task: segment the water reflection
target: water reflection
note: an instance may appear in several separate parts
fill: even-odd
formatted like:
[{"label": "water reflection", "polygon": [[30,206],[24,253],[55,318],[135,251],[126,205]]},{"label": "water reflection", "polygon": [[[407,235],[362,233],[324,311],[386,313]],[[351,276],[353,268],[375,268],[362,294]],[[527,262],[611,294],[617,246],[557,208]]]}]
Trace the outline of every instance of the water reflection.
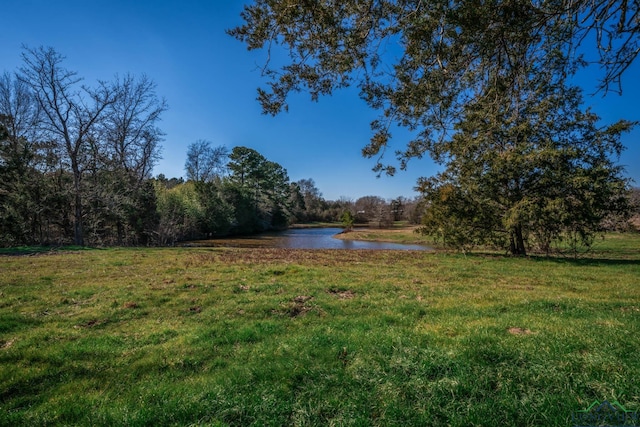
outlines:
[{"label": "water reflection", "polygon": [[291,229],[280,232],[267,233],[256,236],[225,239],[217,239],[193,242],[199,246],[236,247],[257,247],[303,249],[362,249],[385,250],[432,250],[432,248],[422,245],[401,244],[382,242],[374,242],[336,239],[334,236],[343,230],[339,228],[311,228],[307,229]]}]

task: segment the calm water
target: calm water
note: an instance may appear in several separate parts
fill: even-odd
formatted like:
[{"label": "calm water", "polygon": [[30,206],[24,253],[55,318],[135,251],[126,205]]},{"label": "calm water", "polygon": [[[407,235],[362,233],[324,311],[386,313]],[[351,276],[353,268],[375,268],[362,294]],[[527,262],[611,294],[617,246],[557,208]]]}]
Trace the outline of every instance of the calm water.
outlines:
[{"label": "calm water", "polygon": [[309,229],[291,229],[280,232],[267,233],[257,236],[242,238],[218,239],[195,242],[200,246],[254,247],[284,248],[303,249],[361,249],[394,250],[433,250],[430,247],[421,245],[398,244],[392,243],[343,240],[332,237],[343,230],[339,228],[311,228]]}]

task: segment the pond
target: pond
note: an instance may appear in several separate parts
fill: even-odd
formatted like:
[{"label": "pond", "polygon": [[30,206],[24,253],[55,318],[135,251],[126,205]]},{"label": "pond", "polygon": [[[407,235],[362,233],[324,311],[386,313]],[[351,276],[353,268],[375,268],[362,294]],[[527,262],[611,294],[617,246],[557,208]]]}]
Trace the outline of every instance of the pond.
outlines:
[{"label": "pond", "polygon": [[421,245],[363,241],[337,239],[334,236],[343,230],[340,228],[303,228],[299,229],[290,229],[279,232],[273,232],[247,237],[225,238],[192,242],[193,245],[200,246],[227,247],[252,247],[303,249],[361,249],[384,250],[433,250],[429,247]]}]

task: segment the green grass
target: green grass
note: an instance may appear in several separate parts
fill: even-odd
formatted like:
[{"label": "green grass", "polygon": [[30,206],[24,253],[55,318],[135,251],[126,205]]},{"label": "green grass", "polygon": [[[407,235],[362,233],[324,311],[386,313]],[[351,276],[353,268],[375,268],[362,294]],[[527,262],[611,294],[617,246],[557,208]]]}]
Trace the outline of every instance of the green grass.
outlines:
[{"label": "green grass", "polygon": [[571,412],[588,407],[594,400],[617,400],[630,410],[640,410],[640,240],[637,235],[615,235],[601,243],[589,258],[573,259],[536,257],[512,258],[480,253],[469,254],[375,251],[303,251],[299,250],[178,248],[166,249],[113,249],[0,257],[0,425],[338,425],[571,426]]}]

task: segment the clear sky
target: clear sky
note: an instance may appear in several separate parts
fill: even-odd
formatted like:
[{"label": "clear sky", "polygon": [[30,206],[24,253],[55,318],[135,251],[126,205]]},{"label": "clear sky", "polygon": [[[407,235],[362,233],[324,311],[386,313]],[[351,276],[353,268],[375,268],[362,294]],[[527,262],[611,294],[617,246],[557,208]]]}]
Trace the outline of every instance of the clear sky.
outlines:
[{"label": "clear sky", "polygon": [[[378,115],[358,98],[357,88],[340,91],[314,104],[305,93],[290,98],[290,111],[274,117],[262,115],[256,96],[256,88],[265,84],[257,67],[264,63],[265,53],[247,51],[244,45],[224,33],[226,29],[243,24],[239,15],[245,0],[3,0],[0,6],[0,72],[17,70],[21,63],[22,44],[32,47],[51,46],[66,57],[66,68],[77,71],[89,85],[98,79],[110,80],[117,74],[146,74],[157,83],[157,93],[168,101],[169,108],[159,125],[166,134],[161,159],[153,173],[169,177],[183,176],[187,145],[199,139],[210,140],[214,146],[248,146],[287,169],[291,181],[311,177],[326,199],[334,200],[344,196],[353,199],[367,195],[375,195],[387,198],[416,196],[413,188],[418,177],[434,175],[438,169],[429,159],[412,161],[407,172],[399,171],[395,177],[377,177],[371,169],[376,161],[362,158],[361,151],[371,135],[369,124]],[[608,124],[622,118],[640,121],[640,59],[625,75],[623,96],[615,95],[586,97],[586,103]],[[628,149],[619,162],[626,165],[628,174],[640,187],[640,127],[622,139]],[[404,146],[408,134],[397,129],[390,153]],[[587,94],[594,92],[595,80],[585,71],[580,80]]]}]

